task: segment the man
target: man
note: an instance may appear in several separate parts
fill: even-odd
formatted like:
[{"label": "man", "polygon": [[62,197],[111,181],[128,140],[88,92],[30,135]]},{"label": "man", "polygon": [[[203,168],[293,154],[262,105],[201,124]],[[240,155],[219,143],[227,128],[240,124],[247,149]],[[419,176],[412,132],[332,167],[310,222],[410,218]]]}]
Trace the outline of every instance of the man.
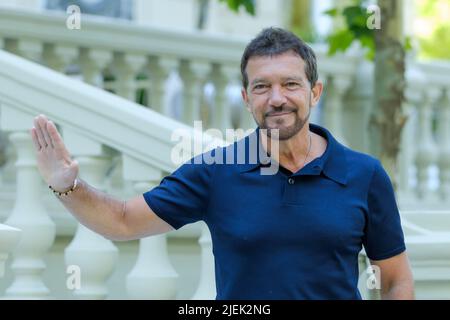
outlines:
[{"label": "man", "polygon": [[[203,219],[211,230],[216,266],[217,299],[361,299],[357,288],[358,274],[358,254],[363,247],[374,265],[378,266],[381,274],[382,299],[413,299],[413,281],[405,249],[403,233],[391,183],[379,161],[369,156],[351,150],[338,143],[326,129],[309,123],[310,110],[319,102],[323,86],[318,78],[315,54],[305,43],[291,33],[277,28],[270,28],[262,31],[247,47],[242,58],[243,98],[258,125],[257,131],[230,147],[211,151],[210,156],[230,153],[234,156],[241,145],[251,155],[250,141],[256,137],[259,153],[269,155],[279,166],[279,170],[270,175],[260,173],[268,165],[259,158],[252,163],[246,155],[244,163],[223,164],[194,161],[183,165],[154,189],[129,201],[119,201],[90,187],[86,182],[77,179],[79,166],[69,155],[54,124],[42,116],[36,117],[32,135],[37,152],[39,170],[61,201],[84,225],[108,238],[115,240],[130,240],[166,232]],[[267,137],[278,138],[278,152],[272,150],[273,145]]]}]

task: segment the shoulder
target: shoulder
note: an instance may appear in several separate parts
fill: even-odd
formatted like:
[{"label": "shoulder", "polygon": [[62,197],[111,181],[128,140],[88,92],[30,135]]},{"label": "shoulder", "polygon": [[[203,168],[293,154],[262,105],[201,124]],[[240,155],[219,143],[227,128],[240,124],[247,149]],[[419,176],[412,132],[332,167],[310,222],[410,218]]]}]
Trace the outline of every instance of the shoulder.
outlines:
[{"label": "shoulder", "polygon": [[352,168],[352,169],[364,171],[367,174],[373,173],[374,171],[382,169],[381,162],[375,157],[371,155],[351,149],[343,145],[341,145],[347,161],[348,166]]},{"label": "shoulder", "polygon": [[380,183],[391,183],[390,179],[383,166],[380,160],[373,156],[369,154],[363,153],[349,148],[345,146],[341,145],[345,155],[347,166],[348,177],[352,180],[357,181],[364,184],[368,188],[372,188]]},{"label": "shoulder", "polygon": [[240,153],[246,154],[246,138],[245,138],[233,143],[222,146],[216,146],[207,151],[195,156],[179,166],[174,172],[175,175],[179,174],[188,175],[196,175],[200,174],[212,177],[213,173],[219,168],[224,167],[223,165],[227,164],[227,168],[234,164],[238,163]]}]

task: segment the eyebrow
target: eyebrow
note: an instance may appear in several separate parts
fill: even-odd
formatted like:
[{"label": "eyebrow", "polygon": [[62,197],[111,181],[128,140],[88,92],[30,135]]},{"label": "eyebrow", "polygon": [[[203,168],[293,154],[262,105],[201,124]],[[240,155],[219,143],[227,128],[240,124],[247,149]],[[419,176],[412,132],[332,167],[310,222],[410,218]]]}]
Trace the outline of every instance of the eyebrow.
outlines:
[{"label": "eyebrow", "polygon": [[251,85],[253,85],[257,83],[267,83],[268,81],[261,78],[258,78],[254,79],[251,83]]},{"label": "eyebrow", "polygon": [[285,80],[286,81],[290,81],[292,80],[297,81],[303,83],[304,83],[304,79],[300,77],[287,77],[282,79],[284,83]]},{"label": "eyebrow", "polygon": [[[281,79],[283,82],[287,81],[291,81],[293,80],[301,83],[302,84],[304,83],[304,79],[301,77],[286,77]],[[258,83],[267,83],[268,81],[262,78],[257,78],[253,80],[250,85],[252,86]]]}]

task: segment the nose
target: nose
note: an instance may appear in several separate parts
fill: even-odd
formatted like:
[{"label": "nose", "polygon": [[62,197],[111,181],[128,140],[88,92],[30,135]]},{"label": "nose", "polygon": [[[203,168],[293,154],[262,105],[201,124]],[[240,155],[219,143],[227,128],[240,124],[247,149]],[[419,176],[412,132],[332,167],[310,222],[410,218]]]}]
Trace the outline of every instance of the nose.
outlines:
[{"label": "nose", "polygon": [[269,103],[272,107],[282,107],[287,101],[282,89],[280,86],[273,86],[271,92]]}]

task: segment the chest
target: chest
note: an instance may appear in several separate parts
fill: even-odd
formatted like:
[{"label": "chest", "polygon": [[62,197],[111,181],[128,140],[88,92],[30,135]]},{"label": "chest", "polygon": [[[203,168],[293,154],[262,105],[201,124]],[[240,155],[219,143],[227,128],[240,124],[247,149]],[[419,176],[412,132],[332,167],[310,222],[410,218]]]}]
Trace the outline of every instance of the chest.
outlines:
[{"label": "chest", "polygon": [[365,226],[364,199],[345,187],[331,180],[318,176],[305,176],[294,179],[281,176],[268,178],[267,181],[255,179],[250,175],[245,183],[233,184],[232,188],[219,190],[213,197],[208,215],[208,223],[215,239],[225,246],[244,253],[262,245],[278,248],[305,248],[314,247],[315,250],[342,250],[349,245],[360,245]]}]

